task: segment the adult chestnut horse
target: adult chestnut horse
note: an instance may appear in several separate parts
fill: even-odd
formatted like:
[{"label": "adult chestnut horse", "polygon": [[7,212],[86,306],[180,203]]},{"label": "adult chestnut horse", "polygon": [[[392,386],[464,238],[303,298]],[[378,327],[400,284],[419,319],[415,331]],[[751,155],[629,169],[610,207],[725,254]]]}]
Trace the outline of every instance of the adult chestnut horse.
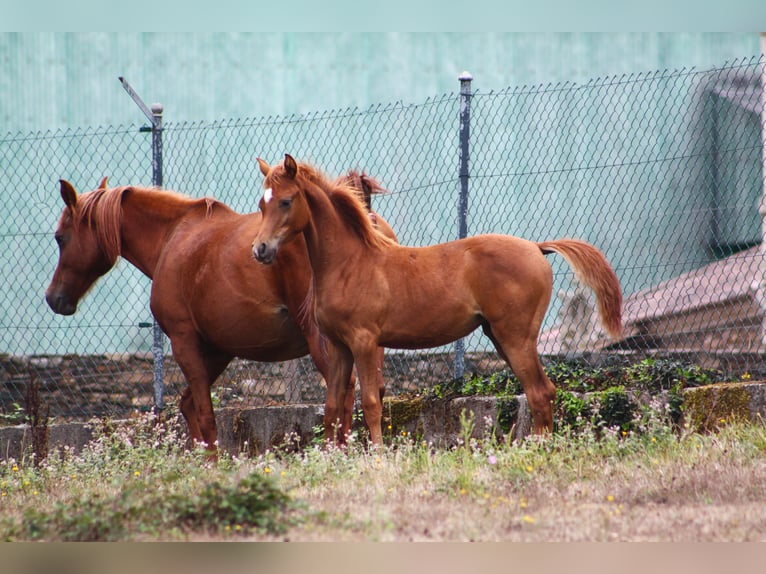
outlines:
[{"label": "adult chestnut horse", "polygon": [[[65,205],[54,235],[59,247],[59,261],[45,296],[52,311],[66,316],[75,313],[78,303],[98,278],[110,270],[121,255],[152,280],[150,307],[155,318],[169,338],[173,354],[188,383],[180,398],[180,409],[187,422],[191,439],[203,442],[214,453],[217,434],[210,389],[214,382],[234,357],[271,362],[297,358],[309,353],[326,381],[329,376],[326,350],[311,314],[303,312],[311,284],[311,271],[303,238],[287,243],[272,268],[253,264],[249,239],[258,232],[261,222],[261,213],[240,214],[212,198],[195,199],[170,191],[130,186],[107,189],[105,177],[98,189],[79,195],[71,184],[61,179],[60,192]],[[348,184],[377,189],[377,182],[365,175],[350,171],[344,180]],[[354,378],[349,378],[349,400],[341,427],[346,432],[351,425]],[[393,238],[393,231],[381,217],[375,220],[380,231]],[[383,393],[383,380],[379,377],[379,393]]]},{"label": "adult chestnut horse", "polygon": [[265,190],[259,206],[264,218],[253,239],[253,254],[257,260],[270,265],[278,261],[278,255],[297,235],[304,237],[313,272],[315,316],[320,329],[330,341],[330,372],[325,413],[325,429],[340,417],[348,379],[355,361],[360,380],[364,415],[374,444],[381,444],[381,403],[376,384],[376,347],[421,348],[444,345],[464,336],[480,326],[522,383],[532,413],[534,430],[539,434],[552,428],[555,388],[544,372],[537,350],[538,335],[552,292],[552,269],[544,255],[555,252],[563,256],[582,280],[595,291],[601,318],[610,335],[617,336],[621,330],[622,293],[617,277],[602,253],[594,246],[573,238],[538,243],[506,235],[483,235],[437,245],[415,248],[401,246],[374,232],[362,203],[347,185],[329,180],[313,166],[297,162],[288,154],[282,165],[272,167],[259,158]]}]

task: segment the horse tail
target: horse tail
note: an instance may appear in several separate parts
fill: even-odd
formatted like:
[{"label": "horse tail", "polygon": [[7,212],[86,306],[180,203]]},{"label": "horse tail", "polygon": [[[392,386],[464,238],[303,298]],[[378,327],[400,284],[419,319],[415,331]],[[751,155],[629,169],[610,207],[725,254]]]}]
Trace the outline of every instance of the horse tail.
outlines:
[{"label": "horse tail", "polygon": [[622,293],[619,281],[612,267],[602,252],[594,246],[586,242],[575,239],[559,239],[559,240],[536,243],[544,254],[555,252],[561,255],[573,269],[577,277],[594,291],[597,301],[599,315],[608,333],[614,338],[618,338],[622,332]]}]

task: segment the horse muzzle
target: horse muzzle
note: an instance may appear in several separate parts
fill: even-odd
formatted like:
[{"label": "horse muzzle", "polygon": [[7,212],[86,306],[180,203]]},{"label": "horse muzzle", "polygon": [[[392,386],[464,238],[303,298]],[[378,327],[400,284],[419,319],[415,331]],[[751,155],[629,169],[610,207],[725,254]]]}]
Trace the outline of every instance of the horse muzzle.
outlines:
[{"label": "horse muzzle", "polygon": [[61,293],[50,292],[46,292],[45,297],[47,303],[54,312],[58,314],[67,316],[72,315],[76,312],[77,304],[72,302],[71,300]]},{"label": "horse muzzle", "polygon": [[256,244],[253,244],[253,257],[259,262],[267,265],[273,263],[277,253],[277,246],[271,246],[264,242]]}]

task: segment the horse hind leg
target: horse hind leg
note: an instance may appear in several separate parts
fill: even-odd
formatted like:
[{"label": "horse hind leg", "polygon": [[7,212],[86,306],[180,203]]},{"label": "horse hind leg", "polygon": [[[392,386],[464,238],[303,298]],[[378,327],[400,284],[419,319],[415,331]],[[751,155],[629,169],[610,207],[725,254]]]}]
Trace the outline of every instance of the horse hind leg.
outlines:
[{"label": "horse hind leg", "polygon": [[556,393],[555,387],[545,373],[536,348],[537,340],[537,330],[533,335],[522,335],[512,329],[506,329],[501,325],[490,325],[486,323],[483,327],[485,333],[492,341],[499,354],[509,365],[520,382],[525,393],[532,416],[533,430],[535,434],[542,434],[553,430],[553,405]]}]

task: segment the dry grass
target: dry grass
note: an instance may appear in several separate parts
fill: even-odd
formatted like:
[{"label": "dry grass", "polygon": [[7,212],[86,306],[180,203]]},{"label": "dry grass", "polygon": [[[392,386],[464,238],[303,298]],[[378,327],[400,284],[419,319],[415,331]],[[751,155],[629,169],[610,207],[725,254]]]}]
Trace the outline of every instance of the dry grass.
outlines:
[{"label": "dry grass", "polygon": [[404,440],[396,447],[371,453],[358,449],[350,454],[315,451],[296,456],[266,458],[265,463],[286,491],[306,504],[302,522],[280,540],[468,541],[749,541],[766,539],[766,432],[763,426],[733,424],[712,435],[611,436],[600,439],[557,437],[511,445],[497,445],[488,440],[444,452]]},{"label": "dry grass", "polygon": [[[80,455],[70,454],[38,466],[22,461],[0,464],[0,538],[11,540],[35,539],[381,541],[760,541],[766,539],[766,425],[734,422],[723,425],[715,434],[677,433],[659,425],[642,433],[592,432],[505,444],[488,437],[441,450],[408,437],[399,437],[392,445],[372,451],[354,443],[346,451],[316,446],[298,451],[270,452],[257,458],[224,457],[217,465],[206,464],[199,452],[185,451],[181,438],[148,423],[137,429],[111,429]],[[276,528],[260,529],[252,521],[241,527],[232,517],[245,516],[236,505],[255,502],[235,489],[246,480],[268,495],[287,494],[292,503],[276,506]],[[213,484],[221,485],[221,503],[200,500],[200,493]],[[181,501],[181,507],[194,510],[182,521],[175,516],[177,506],[158,507],[170,500]],[[32,518],[44,530],[29,530]]]}]

